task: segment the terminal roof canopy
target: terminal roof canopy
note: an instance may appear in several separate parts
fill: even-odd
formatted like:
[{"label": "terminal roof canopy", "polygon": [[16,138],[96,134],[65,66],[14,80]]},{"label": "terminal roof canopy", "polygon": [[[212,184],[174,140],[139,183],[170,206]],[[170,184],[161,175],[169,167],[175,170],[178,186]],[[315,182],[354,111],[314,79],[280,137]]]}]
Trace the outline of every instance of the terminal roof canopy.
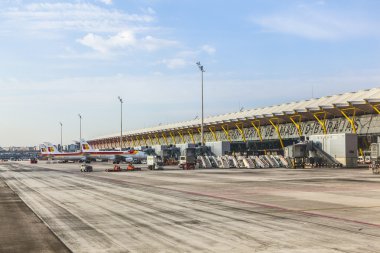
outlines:
[{"label": "terminal roof canopy", "polygon": [[[248,121],[258,119],[264,122],[272,118],[284,118],[293,115],[301,115],[305,118],[312,118],[313,113],[318,112],[325,111],[334,116],[341,116],[340,110],[344,109],[355,108],[363,114],[375,112],[373,106],[380,105],[380,88],[373,88],[370,89],[358,91],[312,99],[259,108],[245,110],[237,112],[213,116],[205,118],[204,122],[206,126],[217,125],[232,123],[243,121]],[[191,120],[164,125],[130,131],[124,133],[127,135],[135,135],[186,129],[200,127],[200,119]],[[96,138],[97,139],[111,138],[119,135],[116,133],[111,135],[103,136]]]}]

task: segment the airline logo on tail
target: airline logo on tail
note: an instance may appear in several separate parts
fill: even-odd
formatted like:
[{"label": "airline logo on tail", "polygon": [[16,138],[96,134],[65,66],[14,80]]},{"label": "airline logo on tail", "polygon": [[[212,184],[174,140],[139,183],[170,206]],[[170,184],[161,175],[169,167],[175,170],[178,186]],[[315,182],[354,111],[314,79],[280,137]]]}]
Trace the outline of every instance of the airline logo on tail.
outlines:
[{"label": "airline logo on tail", "polygon": [[40,150],[42,155],[49,155],[57,153],[57,148],[52,144],[47,142],[43,144],[40,144]]},{"label": "airline logo on tail", "polygon": [[[62,152],[59,152],[57,147],[54,145],[48,142],[45,142],[45,143],[41,145],[41,152],[47,154],[58,154]],[[45,151],[42,151],[43,150]]]},{"label": "airline logo on tail", "polygon": [[80,142],[81,151],[88,152],[97,151],[95,150],[94,150],[90,144],[83,139],[81,139]]},{"label": "airline logo on tail", "polygon": [[47,151],[47,147],[43,144],[38,145],[40,146],[40,147],[41,154],[45,154],[49,151]]}]

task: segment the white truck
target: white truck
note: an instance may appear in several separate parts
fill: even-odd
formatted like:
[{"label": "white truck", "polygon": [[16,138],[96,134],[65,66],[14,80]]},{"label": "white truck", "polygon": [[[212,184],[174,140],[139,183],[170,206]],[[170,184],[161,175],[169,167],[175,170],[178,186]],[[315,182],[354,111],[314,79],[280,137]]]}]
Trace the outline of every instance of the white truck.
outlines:
[{"label": "white truck", "polygon": [[183,169],[184,170],[195,169],[196,161],[196,160],[194,156],[180,156],[179,165],[178,163],[179,168]]},{"label": "white truck", "polygon": [[148,169],[153,170],[163,169],[163,163],[161,157],[152,155],[151,156],[147,156],[147,163]]}]

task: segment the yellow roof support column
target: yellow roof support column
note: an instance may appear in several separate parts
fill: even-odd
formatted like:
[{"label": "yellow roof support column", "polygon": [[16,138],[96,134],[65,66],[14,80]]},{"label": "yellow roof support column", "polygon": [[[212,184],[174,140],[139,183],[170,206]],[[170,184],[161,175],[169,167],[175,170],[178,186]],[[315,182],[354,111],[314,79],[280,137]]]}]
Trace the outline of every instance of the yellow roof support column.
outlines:
[{"label": "yellow roof support column", "polygon": [[156,139],[158,145],[161,145],[161,143],[158,137],[158,136],[157,132],[155,135]]},{"label": "yellow roof support column", "polygon": [[169,145],[165,134],[163,131],[162,134],[161,134],[165,141],[166,145]]},{"label": "yellow roof support column", "polygon": [[368,103],[379,115],[380,113],[380,111],[378,107],[380,106],[380,104],[373,105],[369,103]]},{"label": "yellow roof support column", "polygon": [[[276,131],[278,135],[280,142],[282,148],[284,148],[284,145],[281,135],[279,128],[279,123],[280,119],[278,118],[271,118],[273,119],[269,119],[269,121],[272,125]],[[274,121],[277,121],[277,123],[276,125]]]},{"label": "yellow roof support column", "polygon": [[182,130],[180,130],[176,132],[179,134],[179,135],[182,141],[182,143],[186,143],[184,137],[182,133]]},{"label": "yellow roof support column", "polygon": [[193,143],[194,145],[195,143],[195,142],[193,134],[193,130],[191,128],[191,132],[190,129],[187,130],[187,131],[189,135],[190,136]]},{"label": "yellow roof support column", "polygon": [[[201,136],[201,128],[197,128],[199,135]],[[204,138],[205,134],[203,137],[203,143],[205,143],[205,136]],[[200,138],[201,138],[202,137],[200,137]]]},{"label": "yellow roof support column", "polygon": [[[351,125],[351,126],[353,133],[357,133],[357,130],[355,124],[356,109],[355,107],[352,107],[344,109],[339,109],[339,110],[342,114],[348,121]],[[349,117],[347,113],[348,111],[352,111],[352,117]]]},{"label": "yellow roof support column", "polygon": [[262,135],[260,127],[260,120],[253,120],[255,121],[251,121],[251,123],[254,128],[260,139],[260,141],[263,141]]},{"label": "yellow roof support column", "polygon": [[138,145],[141,146],[141,144],[139,136],[136,136],[137,142],[138,140]]},{"label": "yellow roof support column", "polygon": [[133,147],[137,146],[136,145],[135,141],[133,137],[134,136],[131,136]]},{"label": "yellow roof support column", "polygon": [[172,131],[170,131],[170,135],[174,144],[176,144],[176,142],[175,137]]},{"label": "yellow roof support column", "polygon": [[153,144],[154,146],[153,141],[151,137],[149,133],[148,136],[149,140],[152,146]]},{"label": "yellow roof support column", "polygon": [[[299,136],[301,137],[302,136],[302,132],[301,125],[302,115],[296,114],[297,115],[293,115],[289,117],[289,118],[295,126],[297,128]],[[295,120],[298,119],[297,121]]]},{"label": "yellow roof support column", "polygon": [[144,136],[142,134],[142,138],[145,144],[145,146],[149,146],[147,144],[147,142]]},{"label": "yellow roof support column", "polygon": [[242,137],[242,139],[245,143],[246,142],[246,138],[245,136],[243,123],[239,122],[237,123],[235,123],[235,125],[240,133]]},{"label": "yellow roof support column", "polygon": [[226,136],[226,137],[230,143],[231,141],[232,143],[232,140],[229,133],[229,129],[228,125],[221,125],[222,128]]},{"label": "yellow roof support column", "polygon": [[[327,113],[325,112],[316,112],[318,113],[313,113],[314,118],[316,119],[321,126],[323,130],[324,134],[327,134],[326,121]],[[323,115],[323,118],[318,117],[321,115]]]},{"label": "yellow roof support column", "polygon": [[359,153],[364,159],[364,153],[362,149],[363,148],[359,148]]},{"label": "yellow roof support column", "polygon": [[216,131],[216,127],[214,126],[210,126],[209,129],[213,136],[215,141],[218,141],[215,131]]}]

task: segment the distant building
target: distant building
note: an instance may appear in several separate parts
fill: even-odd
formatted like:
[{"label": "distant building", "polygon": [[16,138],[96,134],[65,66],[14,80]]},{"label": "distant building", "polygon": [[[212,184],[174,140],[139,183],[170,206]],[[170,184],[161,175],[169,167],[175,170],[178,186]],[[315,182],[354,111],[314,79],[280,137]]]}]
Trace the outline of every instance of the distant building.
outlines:
[{"label": "distant building", "polygon": [[76,144],[69,144],[71,145],[67,145],[67,151],[70,152],[74,152],[79,149],[79,146]]}]

